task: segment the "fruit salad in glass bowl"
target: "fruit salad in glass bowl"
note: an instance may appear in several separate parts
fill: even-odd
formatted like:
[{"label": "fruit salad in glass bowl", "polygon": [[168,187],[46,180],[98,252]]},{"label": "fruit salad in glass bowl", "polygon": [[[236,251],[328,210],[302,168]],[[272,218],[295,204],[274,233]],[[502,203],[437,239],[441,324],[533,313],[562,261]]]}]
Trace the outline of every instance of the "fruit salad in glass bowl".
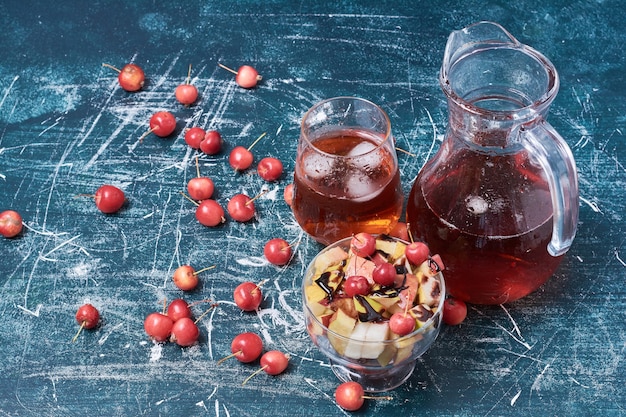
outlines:
[{"label": "fruit salad in glass bowl", "polygon": [[427,246],[420,242],[409,243],[386,235],[372,235],[361,233],[327,246],[310,263],[305,273],[302,285],[303,305],[306,327],[314,344],[329,358],[333,371],[340,380],[360,382],[366,392],[381,392],[396,388],[408,379],[414,370],[416,361],[433,343],[440,331],[445,293],[445,285],[442,273],[444,266],[439,256],[430,254]]}]

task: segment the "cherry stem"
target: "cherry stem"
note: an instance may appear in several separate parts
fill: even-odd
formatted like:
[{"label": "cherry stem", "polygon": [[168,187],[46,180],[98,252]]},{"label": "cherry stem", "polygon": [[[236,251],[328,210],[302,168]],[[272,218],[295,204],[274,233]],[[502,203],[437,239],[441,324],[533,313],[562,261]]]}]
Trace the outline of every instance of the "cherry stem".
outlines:
[{"label": "cherry stem", "polygon": [[363,395],[362,397],[363,399],[376,400],[389,400],[387,401],[393,400],[393,397],[391,396],[369,396]]},{"label": "cherry stem", "polygon": [[142,135],[139,139],[140,142],[142,142],[145,137],[146,137],[153,132],[157,130],[160,127],[156,126],[155,127],[149,130]]},{"label": "cherry stem", "polygon": [[73,338],[72,338],[71,342],[74,343],[77,339],[79,336],[81,332],[84,328],[86,323],[86,321],[83,321],[77,332]]},{"label": "cherry stem", "polygon": [[268,192],[268,190],[264,190],[251,199],[245,203],[245,206],[247,206],[252,203],[257,199]]},{"label": "cherry stem", "polygon": [[109,64],[105,63],[103,63],[102,66],[105,67],[112,69],[118,72],[119,74],[121,71],[121,70]]},{"label": "cherry stem", "polygon": [[268,132],[265,132],[261,134],[247,149],[249,152],[252,148],[252,147],[256,145],[256,143],[260,141],[267,133]]},{"label": "cherry stem", "polygon": [[194,271],[193,274],[194,276],[206,271],[212,269],[216,267],[216,265],[211,265],[213,266],[206,267],[197,271]]},{"label": "cherry stem", "polygon": [[246,384],[249,380],[258,374],[262,372],[266,369],[268,365],[266,365],[262,367],[254,372],[250,375],[242,382],[242,386]]},{"label": "cherry stem", "polygon": [[263,280],[256,285],[255,290],[260,290],[261,286],[262,286],[270,279],[267,279]]},{"label": "cherry stem", "polygon": [[217,304],[214,304],[199,316],[194,322],[194,324],[197,324],[202,318],[208,314],[208,312],[217,306]]},{"label": "cherry stem", "polygon": [[398,147],[395,147],[396,150],[404,153],[410,156],[415,157],[416,155],[408,151]]},{"label": "cherry stem", "polygon": [[218,66],[236,75],[238,74],[238,72],[220,63],[218,63]]},{"label": "cherry stem", "polygon": [[218,360],[216,364],[219,365],[225,361],[231,358],[235,357],[243,352],[240,350],[238,351],[220,359],[221,360]]},{"label": "cherry stem", "polygon": [[75,198],[86,197],[91,198],[95,198],[95,195],[93,194],[78,194],[73,197]]},{"label": "cherry stem", "polygon": [[414,243],[414,239],[410,230],[410,223],[407,223],[406,225],[407,233],[409,237],[411,243]]},{"label": "cherry stem", "polygon": [[190,77],[192,68],[192,64],[189,64],[188,72],[187,77],[185,83],[186,84],[190,84]]},{"label": "cherry stem", "polygon": [[184,193],[182,192],[180,192],[183,197],[184,197],[190,201],[197,206],[201,205],[200,204],[194,200],[192,199]]},{"label": "cherry stem", "polygon": [[163,302],[163,306],[162,313],[163,314],[165,315],[167,310],[167,298],[164,298]]},{"label": "cherry stem", "polygon": [[197,177],[200,177],[200,173],[199,166],[198,156],[196,154],[195,161],[196,165]]}]

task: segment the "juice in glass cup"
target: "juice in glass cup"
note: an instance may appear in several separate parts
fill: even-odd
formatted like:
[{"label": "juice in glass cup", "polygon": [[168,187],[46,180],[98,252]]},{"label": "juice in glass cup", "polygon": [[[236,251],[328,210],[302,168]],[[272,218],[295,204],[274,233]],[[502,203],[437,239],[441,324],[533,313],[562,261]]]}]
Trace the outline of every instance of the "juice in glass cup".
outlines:
[{"label": "juice in glass cup", "polygon": [[[389,233],[399,220],[403,205],[403,196],[396,154],[388,118],[379,107],[362,99],[348,98],[336,98],[316,105],[304,117],[294,176],[294,196],[292,207],[296,219],[304,231],[323,244],[328,244],[358,232],[367,232],[377,234]],[[329,103],[333,101],[338,99],[341,103]]]}]

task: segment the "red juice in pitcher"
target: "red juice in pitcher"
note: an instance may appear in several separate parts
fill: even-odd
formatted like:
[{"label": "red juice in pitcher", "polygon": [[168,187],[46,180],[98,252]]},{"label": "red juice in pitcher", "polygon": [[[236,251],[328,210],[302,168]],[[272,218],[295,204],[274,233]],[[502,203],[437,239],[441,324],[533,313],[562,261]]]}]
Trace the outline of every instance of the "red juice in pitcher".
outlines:
[{"label": "red juice in pitcher", "polygon": [[[433,253],[440,253],[446,266],[444,273],[449,293],[472,304],[499,304],[518,299],[536,290],[551,276],[561,261],[562,256],[552,257],[546,249],[552,237],[552,210],[549,187],[539,168],[531,163],[524,153],[497,156],[472,152],[461,152],[448,164],[459,168],[432,172],[427,164],[420,175],[430,174],[427,187],[419,186],[423,179],[418,177],[408,199],[407,220],[413,239],[426,241]],[[480,167],[473,170],[466,167]]]}]

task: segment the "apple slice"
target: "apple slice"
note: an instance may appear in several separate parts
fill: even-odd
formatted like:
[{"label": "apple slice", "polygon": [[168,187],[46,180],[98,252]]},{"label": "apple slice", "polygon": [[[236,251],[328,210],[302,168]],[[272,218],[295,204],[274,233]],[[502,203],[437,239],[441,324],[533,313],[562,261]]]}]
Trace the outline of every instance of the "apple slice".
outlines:
[{"label": "apple slice", "polygon": [[319,276],[322,272],[328,269],[333,266],[339,266],[342,262],[348,258],[348,254],[345,250],[338,246],[329,249],[323,253],[319,254],[314,263],[315,276]]},{"label": "apple slice", "polygon": [[[348,341],[343,338],[349,338],[352,333],[356,323],[355,319],[345,314],[340,308],[331,319],[328,325],[329,332],[327,333],[328,339],[330,343],[339,355],[344,355]],[[344,336],[342,338],[335,335]]]},{"label": "apple slice", "polygon": [[441,289],[440,284],[438,279],[432,276],[424,276],[420,282],[418,296],[419,304],[424,304],[430,307],[434,307],[438,305],[440,299],[441,293]]}]

